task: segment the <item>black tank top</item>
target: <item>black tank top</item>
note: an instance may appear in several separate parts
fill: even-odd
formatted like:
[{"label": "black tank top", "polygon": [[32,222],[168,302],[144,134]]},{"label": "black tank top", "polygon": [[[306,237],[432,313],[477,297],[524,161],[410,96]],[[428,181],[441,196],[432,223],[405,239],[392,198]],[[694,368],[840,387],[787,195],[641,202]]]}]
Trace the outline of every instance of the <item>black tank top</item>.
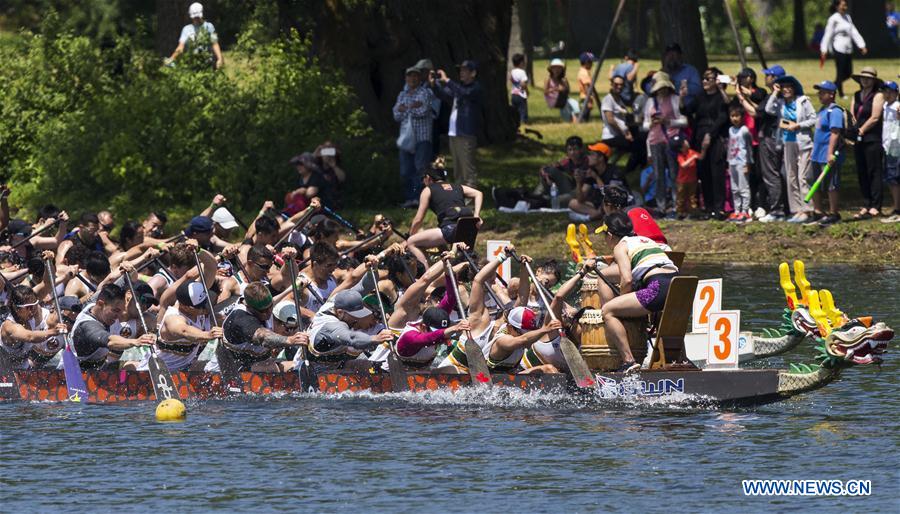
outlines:
[{"label": "black tank top", "polygon": [[429,188],[431,192],[429,207],[437,216],[439,226],[443,227],[448,224],[456,222],[461,217],[472,215],[472,210],[465,205],[465,198],[462,187],[460,185],[443,182],[430,184]]},{"label": "black tank top", "polygon": [[[870,117],[872,113],[874,96],[878,92],[874,90],[869,93],[865,99],[861,98],[862,91],[857,91],[854,95],[854,115],[856,119],[856,128],[861,127]],[[882,142],[882,116],[877,123],[868,130],[863,136],[862,140],[865,142]]]}]

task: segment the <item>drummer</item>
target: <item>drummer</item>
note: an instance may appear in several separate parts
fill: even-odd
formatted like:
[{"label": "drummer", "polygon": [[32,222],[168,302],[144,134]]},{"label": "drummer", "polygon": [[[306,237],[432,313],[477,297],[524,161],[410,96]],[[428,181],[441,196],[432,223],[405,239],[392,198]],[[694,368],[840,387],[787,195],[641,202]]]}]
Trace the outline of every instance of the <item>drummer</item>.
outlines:
[{"label": "drummer", "polygon": [[608,342],[615,346],[624,361],[618,372],[628,373],[640,369],[640,365],[635,362],[629,346],[625,327],[621,319],[639,317],[663,310],[667,293],[672,280],[678,275],[679,270],[665,253],[664,246],[644,236],[635,236],[630,218],[625,213],[615,213],[605,216],[605,225],[600,228],[609,246],[613,248],[614,263],[601,271],[601,275],[611,281],[619,283],[619,291],[614,291],[603,281],[598,285],[601,298],[605,333]]}]

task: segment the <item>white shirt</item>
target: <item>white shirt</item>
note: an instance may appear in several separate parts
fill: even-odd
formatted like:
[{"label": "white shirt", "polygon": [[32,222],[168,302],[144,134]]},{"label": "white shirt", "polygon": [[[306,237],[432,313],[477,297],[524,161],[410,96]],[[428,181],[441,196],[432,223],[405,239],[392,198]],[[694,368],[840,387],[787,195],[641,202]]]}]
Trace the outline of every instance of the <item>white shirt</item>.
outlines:
[{"label": "white shirt", "polygon": [[820,44],[820,53],[836,52],[844,54],[851,54],[853,50],[853,44],[860,48],[866,48],[866,43],[854,25],[850,16],[834,12],[827,21],[824,35]]},{"label": "white shirt", "polygon": [[[191,23],[183,27],[179,39],[179,44],[185,44],[187,41],[196,39],[198,28]],[[209,34],[211,43],[216,43],[218,40],[217,34],[213,25],[209,21],[205,21],[199,26],[205,29]]]},{"label": "white shirt", "polygon": [[883,116],[883,126],[882,131],[883,147],[887,155],[893,157],[900,157],[900,114],[897,113],[900,108],[900,100],[884,105]]},{"label": "white shirt", "polygon": [[458,112],[457,105],[457,101],[455,98],[454,100],[451,113],[449,120],[448,136],[452,137],[456,136],[456,125]]},{"label": "white shirt", "polygon": [[[608,112],[612,112],[617,125],[623,133],[628,130],[625,118],[628,112],[626,106],[617,102],[612,94],[608,94],[601,100],[601,113]],[[602,116],[603,125],[601,139],[605,140],[614,138],[616,134],[608,125],[605,115]]]},{"label": "white shirt", "polygon": [[513,68],[510,73],[510,79],[512,86],[511,94],[515,96],[519,96],[523,98],[527,98],[527,92],[525,88],[528,82],[528,77],[526,71],[520,68]]}]

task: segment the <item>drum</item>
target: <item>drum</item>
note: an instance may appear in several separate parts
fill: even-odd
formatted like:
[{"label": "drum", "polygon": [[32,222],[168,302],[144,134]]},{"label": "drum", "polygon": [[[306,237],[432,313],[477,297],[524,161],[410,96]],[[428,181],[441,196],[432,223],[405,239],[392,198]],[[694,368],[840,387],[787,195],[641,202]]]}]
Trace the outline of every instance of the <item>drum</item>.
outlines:
[{"label": "drum", "polygon": [[[590,369],[597,371],[609,371],[617,369],[622,364],[622,360],[617,350],[607,344],[602,317],[602,311],[598,309],[587,309],[578,321],[581,329],[581,352]],[[645,336],[646,332],[647,318],[643,317],[624,320],[630,348],[635,360],[640,363],[645,358],[647,349]]]},{"label": "drum", "polygon": [[595,274],[590,273],[583,279],[580,291],[581,301],[581,308],[600,309],[601,305],[601,301],[598,286],[599,279]]}]

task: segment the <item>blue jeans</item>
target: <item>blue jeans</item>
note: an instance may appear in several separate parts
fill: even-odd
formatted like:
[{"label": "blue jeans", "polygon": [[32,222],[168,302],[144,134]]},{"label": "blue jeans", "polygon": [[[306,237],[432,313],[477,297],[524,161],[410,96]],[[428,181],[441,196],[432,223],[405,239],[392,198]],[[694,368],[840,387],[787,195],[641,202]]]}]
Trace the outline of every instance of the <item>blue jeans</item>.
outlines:
[{"label": "blue jeans", "polygon": [[399,154],[400,166],[400,173],[405,201],[418,200],[419,193],[424,169],[428,166],[431,157],[432,149],[432,145],[431,141],[421,141],[416,143],[415,149],[415,153],[400,150]]}]

